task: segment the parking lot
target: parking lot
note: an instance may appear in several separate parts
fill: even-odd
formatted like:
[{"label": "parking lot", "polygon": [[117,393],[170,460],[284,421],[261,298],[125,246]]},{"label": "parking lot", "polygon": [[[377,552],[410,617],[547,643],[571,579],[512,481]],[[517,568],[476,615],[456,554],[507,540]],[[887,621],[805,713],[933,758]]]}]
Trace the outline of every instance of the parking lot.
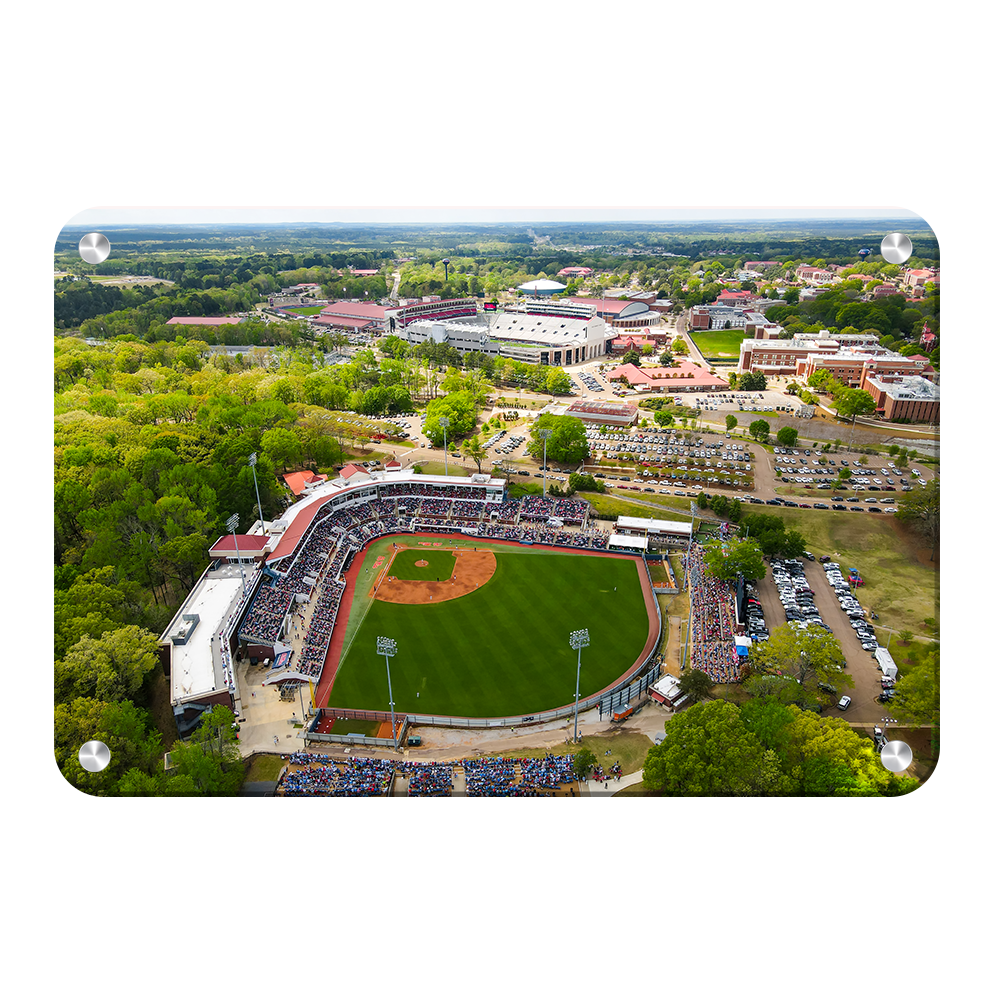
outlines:
[{"label": "parking lot", "polygon": [[[802,559],[804,581],[813,592],[810,596],[819,617],[839,644],[844,655],[845,669],[855,682],[855,688],[845,690],[852,700],[849,708],[843,712],[836,707],[824,708],[822,714],[844,718],[850,722],[873,724],[885,716],[891,716],[891,703],[883,704],[878,699],[882,691],[881,673],[870,651],[863,649],[861,643],[829,582],[821,562]],[[785,608],[780,598],[773,569],[769,567],[766,577],[757,583],[757,594],[769,634],[773,634],[774,629],[786,624]]]}]

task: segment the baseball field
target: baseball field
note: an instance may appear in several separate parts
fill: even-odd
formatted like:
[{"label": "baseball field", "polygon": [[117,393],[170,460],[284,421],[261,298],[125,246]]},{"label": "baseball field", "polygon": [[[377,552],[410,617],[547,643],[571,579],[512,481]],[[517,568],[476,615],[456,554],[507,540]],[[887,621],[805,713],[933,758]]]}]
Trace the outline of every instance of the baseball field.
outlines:
[{"label": "baseball field", "polygon": [[596,693],[627,671],[656,632],[655,611],[651,622],[639,567],[634,559],[464,540],[397,537],[398,549],[387,538],[370,545],[358,572],[338,670],[326,704],[334,707],[388,710],[386,660],[375,652],[378,636],[395,638],[398,652],[391,659],[392,687],[396,712],[483,717],[527,715],[573,702],[578,654],[569,645],[570,631],[587,628],[591,644],[582,651],[580,696]]}]

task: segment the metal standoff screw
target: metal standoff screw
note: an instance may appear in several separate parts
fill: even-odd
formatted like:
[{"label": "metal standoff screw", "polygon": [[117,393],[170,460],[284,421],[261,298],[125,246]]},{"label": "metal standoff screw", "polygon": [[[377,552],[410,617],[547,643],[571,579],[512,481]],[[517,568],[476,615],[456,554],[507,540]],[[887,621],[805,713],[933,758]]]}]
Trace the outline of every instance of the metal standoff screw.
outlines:
[{"label": "metal standoff screw", "polygon": [[912,255],[912,244],[909,238],[902,233],[894,232],[885,236],[881,244],[881,253],[884,259],[893,264],[902,264]]},{"label": "metal standoff screw", "polygon": [[78,251],[83,260],[91,264],[98,264],[102,262],[110,255],[110,243],[106,236],[100,233],[88,233],[81,238],[78,245]]},{"label": "metal standoff screw", "polygon": [[905,742],[897,740],[886,743],[881,750],[881,759],[883,766],[895,773],[900,773],[905,771],[912,761],[912,750]]},{"label": "metal standoff screw", "polygon": [[109,748],[102,741],[89,741],[80,747],[78,755],[79,762],[84,769],[91,772],[100,772],[110,764],[111,755]]}]

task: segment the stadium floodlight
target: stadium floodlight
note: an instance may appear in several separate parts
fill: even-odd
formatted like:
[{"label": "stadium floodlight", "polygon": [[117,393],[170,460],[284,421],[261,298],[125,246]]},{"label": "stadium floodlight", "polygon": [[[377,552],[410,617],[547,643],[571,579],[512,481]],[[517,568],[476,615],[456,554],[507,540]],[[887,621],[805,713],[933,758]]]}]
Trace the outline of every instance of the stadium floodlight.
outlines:
[{"label": "stadium floodlight", "polygon": [[439,417],[439,426],[444,430],[444,451],[445,455],[446,477],[448,474],[448,460],[447,437],[447,429],[450,423],[449,417],[445,416]]},{"label": "stadium floodlight", "polygon": [[256,478],[255,468],[257,463],[257,452],[252,452],[247,460],[252,470],[256,494],[257,498],[258,514],[261,526],[261,534],[265,533],[264,519],[263,512],[260,500],[258,484]]},{"label": "stadium floodlight", "polygon": [[547,441],[552,434],[553,429],[549,427],[539,429],[539,436],[543,441],[543,464],[542,468],[543,474],[543,498],[547,493]]},{"label": "stadium floodlight", "polygon": [[575,699],[574,728],[574,743],[578,742],[578,714],[580,691],[580,675],[582,648],[590,646],[589,633],[587,629],[580,629],[570,633],[570,646],[578,651],[578,662]]},{"label": "stadium floodlight", "polygon": [[232,533],[236,549],[242,584],[242,591],[245,597],[246,591],[245,579],[241,557],[239,551],[236,530],[239,525],[239,515],[235,513],[225,522],[228,530]]},{"label": "stadium floodlight", "polygon": [[394,710],[394,705],[391,688],[391,677],[389,663],[389,657],[396,655],[397,649],[396,639],[380,636],[377,639],[377,654],[385,656],[386,662],[392,732],[394,747],[398,749],[396,724]]}]

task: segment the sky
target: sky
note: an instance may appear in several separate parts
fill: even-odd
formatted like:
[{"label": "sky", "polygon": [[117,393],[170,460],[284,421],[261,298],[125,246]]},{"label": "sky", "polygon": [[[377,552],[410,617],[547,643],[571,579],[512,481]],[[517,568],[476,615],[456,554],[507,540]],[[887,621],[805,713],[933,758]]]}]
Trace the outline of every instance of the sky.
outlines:
[{"label": "sky", "polygon": [[595,206],[533,207],[443,206],[233,207],[123,207],[108,206],[86,209],[73,216],[67,226],[150,224],[287,223],[318,222],[435,224],[450,223],[490,223],[651,221],[656,222],[717,220],[834,219],[920,219],[919,215],[905,208],[788,207],[784,206],[744,207],[737,206],[673,207]]}]

